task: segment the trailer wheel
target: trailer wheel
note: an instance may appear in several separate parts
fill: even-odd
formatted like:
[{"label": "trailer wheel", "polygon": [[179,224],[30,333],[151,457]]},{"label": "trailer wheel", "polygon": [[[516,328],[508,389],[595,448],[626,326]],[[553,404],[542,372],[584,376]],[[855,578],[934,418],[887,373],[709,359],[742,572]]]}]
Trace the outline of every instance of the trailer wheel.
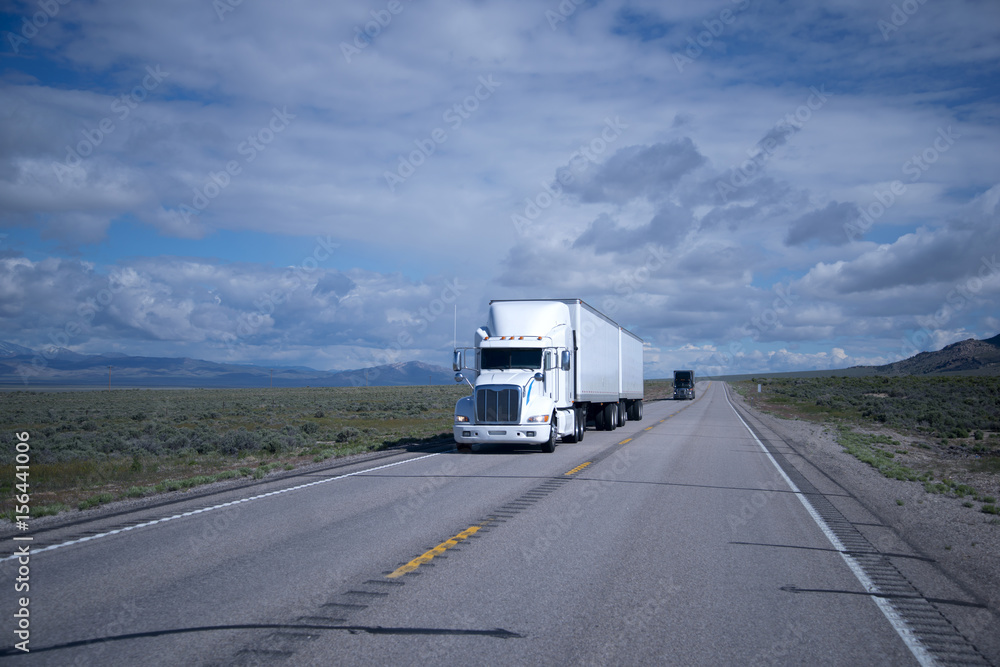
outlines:
[{"label": "trailer wheel", "polygon": [[643,402],[641,398],[637,402],[636,412],[637,414],[637,421],[641,421],[643,417]]},{"label": "trailer wheel", "polygon": [[618,417],[617,427],[624,427],[626,423],[627,419],[626,409],[626,405],[624,401],[618,403],[617,409]]},{"label": "trailer wheel", "polygon": [[548,441],[542,444],[542,451],[546,453],[553,453],[556,447],[556,443],[558,436],[556,424],[556,416],[554,412],[551,419],[550,434]]},{"label": "trailer wheel", "polygon": [[600,406],[594,414],[595,428],[597,430],[606,430],[605,425],[605,417],[606,411],[604,406]]}]

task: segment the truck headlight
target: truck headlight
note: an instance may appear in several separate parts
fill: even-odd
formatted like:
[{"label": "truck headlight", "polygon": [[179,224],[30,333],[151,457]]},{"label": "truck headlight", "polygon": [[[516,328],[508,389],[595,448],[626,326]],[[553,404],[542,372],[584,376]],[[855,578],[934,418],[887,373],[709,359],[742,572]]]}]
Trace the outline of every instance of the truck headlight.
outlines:
[{"label": "truck headlight", "polygon": [[455,422],[458,423],[467,423],[469,422],[469,418],[467,416],[461,415],[456,415],[455,418]]},{"label": "truck headlight", "polygon": [[527,422],[532,423],[548,423],[550,415],[538,415],[527,418]]}]

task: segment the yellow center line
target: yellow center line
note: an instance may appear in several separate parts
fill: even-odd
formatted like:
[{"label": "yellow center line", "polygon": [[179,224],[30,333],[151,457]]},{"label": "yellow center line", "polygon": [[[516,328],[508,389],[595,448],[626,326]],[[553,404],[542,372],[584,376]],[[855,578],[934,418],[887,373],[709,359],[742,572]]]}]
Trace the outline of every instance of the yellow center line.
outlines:
[{"label": "yellow center line", "polygon": [[431,561],[434,557],[443,553],[448,549],[457,545],[461,542],[477,532],[483,527],[482,524],[470,527],[400,567],[385,577],[388,578],[397,578],[407,573],[414,571],[421,565]]},{"label": "yellow center line", "polygon": [[588,461],[563,474],[566,476],[572,475],[582,470],[588,466],[592,463]]},{"label": "yellow center line", "polygon": [[634,438],[628,438],[617,444],[622,445],[623,445],[631,441]]}]

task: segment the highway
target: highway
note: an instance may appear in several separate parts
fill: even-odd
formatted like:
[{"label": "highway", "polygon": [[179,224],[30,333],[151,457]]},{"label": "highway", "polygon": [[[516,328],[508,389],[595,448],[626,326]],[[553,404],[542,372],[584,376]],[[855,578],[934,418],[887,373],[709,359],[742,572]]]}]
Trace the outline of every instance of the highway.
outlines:
[{"label": "highway", "polygon": [[[932,604],[912,584],[922,560],[904,544],[892,544],[892,555],[880,552],[858,527],[878,523],[851,504],[832,480],[792,468],[793,453],[732,408],[723,383],[700,382],[697,400],[647,402],[644,418],[611,432],[587,431],[584,442],[559,444],[554,454],[498,446],[460,455],[452,446],[429,452],[406,452],[68,527],[36,537],[30,562],[31,653],[17,652],[9,629],[0,656],[14,664],[134,665],[363,664],[684,664],[989,664],[955,626],[973,617],[945,617],[962,602]],[[8,558],[0,566],[4,586],[15,580],[17,563]],[[16,608],[12,585],[2,598],[4,618],[11,619]]]}]

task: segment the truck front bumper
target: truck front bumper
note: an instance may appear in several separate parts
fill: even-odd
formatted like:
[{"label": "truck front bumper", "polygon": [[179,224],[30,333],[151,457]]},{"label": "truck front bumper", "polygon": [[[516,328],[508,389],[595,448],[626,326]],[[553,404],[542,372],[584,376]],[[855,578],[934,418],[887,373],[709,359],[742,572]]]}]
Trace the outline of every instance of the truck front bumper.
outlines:
[{"label": "truck front bumper", "polygon": [[552,427],[548,424],[528,425],[485,425],[466,424],[454,426],[454,438],[457,444],[516,444],[520,443],[529,444],[541,444],[548,441]]}]

